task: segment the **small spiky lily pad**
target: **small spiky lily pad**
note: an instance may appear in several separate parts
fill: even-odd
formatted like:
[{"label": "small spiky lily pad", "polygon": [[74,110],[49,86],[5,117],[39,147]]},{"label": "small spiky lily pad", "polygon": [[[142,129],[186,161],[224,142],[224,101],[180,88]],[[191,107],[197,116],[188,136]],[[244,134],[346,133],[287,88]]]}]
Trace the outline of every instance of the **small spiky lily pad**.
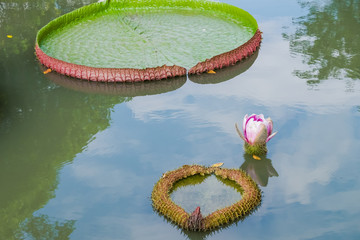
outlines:
[{"label": "small spiky lily pad", "polygon": [[[229,169],[218,167],[208,167],[197,165],[184,165],[178,169],[171,171],[165,173],[155,185],[152,194],[152,200],[154,208],[159,212],[175,223],[180,227],[186,230],[197,231],[209,231],[230,223],[245,217],[257,208],[261,202],[261,193],[256,183],[243,171],[239,169]],[[228,179],[233,181],[243,189],[242,199],[232,205],[216,211],[204,217],[201,214],[200,208],[196,208],[192,214],[188,213],[181,207],[173,202],[170,197],[170,193],[175,183],[186,178],[197,174],[204,175],[214,174],[224,179]]]},{"label": "small spiky lily pad", "polygon": [[37,35],[35,49],[37,57],[43,65],[59,73],[73,77],[95,81],[116,82],[154,80],[178,76],[208,72],[232,65],[254,53],[261,43],[261,34],[256,21],[249,13],[236,7],[223,3],[201,0],[108,0],[105,2],[90,4],[53,20],[39,31]]}]

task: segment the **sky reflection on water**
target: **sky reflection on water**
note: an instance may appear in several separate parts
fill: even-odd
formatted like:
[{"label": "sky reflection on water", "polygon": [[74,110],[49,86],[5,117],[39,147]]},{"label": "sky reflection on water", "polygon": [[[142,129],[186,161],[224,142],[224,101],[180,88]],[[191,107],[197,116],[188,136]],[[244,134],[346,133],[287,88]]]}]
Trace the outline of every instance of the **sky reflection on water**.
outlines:
[{"label": "sky reflection on water", "polygon": [[[55,16],[80,6],[57,1],[65,10],[55,10],[53,5],[48,5],[49,16],[38,19],[39,23],[31,28],[9,25],[17,14],[7,15],[0,11],[0,30],[12,31],[14,36],[28,39],[26,47],[16,48],[20,40],[14,38],[11,46],[4,39],[0,39],[1,53],[5,58],[0,61],[1,92],[0,139],[2,156],[0,162],[0,213],[0,231],[9,239],[17,239],[21,231],[27,232],[27,240],[39,228],[46,226],[43,236],[57,233],[52,230],[56,225],[64,227],[60,239],[66,239],[66,234],[70,234],[70,239],[210,239],[276,239],[358,239],[360,235],[360,181],[358,177],[360,147],[360,87],[357,75],[358,65],[354,64],[333,66],[331,61],[326,62],[335,69],[351,70],[352,76],[327,74],[325,78],[314,74],[311,81],[296,73],[313,71],[307,61],[316,55],[316,48],[301,52],[292,46],[301,27],[298,22],[299,17],[311,26],[323,26],[318,22],[306,22],[306,17],[322,11],[304,8],[296,1],[278,1],[270,3],[261,0],[249,2],[243,1],[226,1],[249,11],[257,19],[264,38],[256,59],[245,72],[215,84],[211,78],[202,85],[190,78],[175,88],[156,95],[136,94],[130,97],[77,91],[57,85],[43,75],[33,54],[33,42],[37,29]],[[264,195],[261,207],[245,220],[210,235],[184,233],[156,214],[151,207],[151,189],[164,172],[175,169],[184,164],[199,164],[210,165],[216,162],[225,162],[224,167],[239,168],[249,164],[234,126],[235,122],[241,123],[243,115],[260,112],[274,120],[274,129],[280,132],[268,143],[267,165],[254,167],[255,171],[268,173],[278,177],[258,177]],[[335,1],[324,1],[325,8],[353,2],[359,6],[359,1]],[[29,8],[23,18],[33,20],[40,10]],[[346,40],[358,36],[346,30]],[[355,45],[351,45],[352,52],[358,56],[360,51]]]}]

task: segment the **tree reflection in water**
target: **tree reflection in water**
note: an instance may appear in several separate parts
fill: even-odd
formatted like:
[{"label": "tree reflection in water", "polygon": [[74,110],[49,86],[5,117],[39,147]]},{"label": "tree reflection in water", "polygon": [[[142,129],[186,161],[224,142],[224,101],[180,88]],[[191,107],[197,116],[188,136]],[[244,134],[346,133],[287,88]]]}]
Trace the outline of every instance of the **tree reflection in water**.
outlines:
[{"label": "tree reflection in water", "polygon": [[[34,54],[34,44],[37,31],[51,20],[63,14],[97,0],[30,0],[13,0],[0,3],[0,32],[13,35],[12,39],[0,38],[0,106],[0,239],[68,239],[75,228],[75,222],[71,219],[54,219],[46,215],[39,215],[35,212],[42,208],[54,197],[59,182],[58,175],[64,165],[72,162],[75,156],[83,151],[96,134],[110,126],[111,113],[114,106],[133,99],[116,95],[88,94],[71,90],[58,86],[47,79],[48,75],[44,75]],[[162,92],[154,88],[153,94]]]},{"label": "tree reflection in water", "polygon": [[324,80],[331,78],[340,79],[347,78],[355,80],[360,78],[360,46],[359,42],[360,36],[360,0],[330,0],[322,4],[317,1],[300,1],[300,5],[309,10],[308,14],[299,18],[294,19],[294,23],[297,28],[294,34],[284,34],[284,37],[290,41],[290,49],[293,53],[302,55],[304,57],[303,62],[310,66],[310,70],[296,70],[294,74],[303,79],[308,79],[308,84],[317,84]]},{"label": "tree reflection in water", "polygon": [[63,240],[70,239],[70,235],[75,228],[74,223],[75,225],[75,220],[66,220],[62,222],[50,219],[47,215],[40,215],[38,216],[34,216],[28,219],[22,223],[20,228],[21,230],[21,234],[19,234],[19,238],[25,237],[26,239],[47,240],[51,239],[54,240]]},{"label": "tree reflection in water", "polygon": [[72,161],[76,154],[80,153],[96,133],[105,129],[109,126],[110,114],[113,106],[130,99],[116,96],[87,95],[64,89],[57,86],[46,80],[39,68],[33,49],[36,33],[38,29],[52,19],[63,13],[59,6],[81,1],[57,1],[60,5],[56,8],[53,1],[33,0],[34,1],[14,0],[0,3],[0,32],[13,35],[13,39],[0,39],[0,101],[0,222],[0,238],[9,240],[14,239],[23,239],[23,235],[37,239],[57,239],[50,236],[67,236],[75,229],[73,220],[50,221],[47,216],[33,216],[34,212],[43,207],[49,200],[55,196],[55,191],[58,185],[58,173],[64,164]]}]

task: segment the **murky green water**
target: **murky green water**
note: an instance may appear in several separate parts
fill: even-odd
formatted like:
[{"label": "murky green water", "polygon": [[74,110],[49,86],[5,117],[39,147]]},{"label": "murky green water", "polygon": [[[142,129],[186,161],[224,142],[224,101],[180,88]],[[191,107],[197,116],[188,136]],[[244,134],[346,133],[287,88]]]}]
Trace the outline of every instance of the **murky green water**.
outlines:
[{"label": "murky green water", "polygon": [[[360,1],[351,0],[307,1],[225,1],[247,10],[257,19],[264,38],[260,51],[246,62],[208,76],[195,76],[157,83],[114,85],[91,84],[61,77],[54,73],[44,75],[34,55],[34,43],[37,30],[56,17],[93,1],[80,1],[13,0],[0,2],[0,239],[243,239],[360,239],[360,181],[358,177],[360,148],[360,49],[358,41],[360,33]],[[197,164],[210,165],[217,162],[224,162],[224,167],[244,169],[257,181],[263,193],[263,201],[257,211],[242,221],[210,234],[183,232],[153,211],[150,199],[152,188],[164,172],[175,169],[184,164]],[[242,143],[235,130],[234,122],[241,123],[243,115],[261,112],[273,119],[275,129],[279,132],[268,144],[269,154],[260,161],[244,154]],[[208,192],[200,203],[211,209],[213,201],[219,194],[214,188],[204,186]],[[194,198],[182,198],[179,204],[189,205]],[[233,198],[225,193],[220,195],[224,199]]]}]

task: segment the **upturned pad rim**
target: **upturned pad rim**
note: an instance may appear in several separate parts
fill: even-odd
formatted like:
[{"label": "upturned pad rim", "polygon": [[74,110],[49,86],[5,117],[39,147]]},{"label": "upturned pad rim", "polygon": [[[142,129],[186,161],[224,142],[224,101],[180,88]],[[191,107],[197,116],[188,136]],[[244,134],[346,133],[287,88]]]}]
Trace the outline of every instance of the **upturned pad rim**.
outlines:
[{"label": "upturned pad rim", "polygon": [[[218,167],[207,167],[199,165],[185,165],[177,169],[163,174],[163,175],[155,185],[152,192],[152,202],[154,209],[183,229],[193,231],[210,231],[244,218],[257,209],[261,202],[261,192],[256,183],[241,169],[230,169]],[[229,179],[233,181],[243,189],[242,198],[241,200],[227,207],[215,211],[203,218],[194,226],[191,220],[191,215],[178,205],[171,200],[170,193],[175,183],[181,180],[197,174],[204,175],[209,175],[214,174],[225,179]]]},{"label": "upturned pad rim", "polygon": [[[256,21],[249,13],[241,9],[231,5],[223,3],[201,0],[113,0],[105,2],[95,3],[83,7],[61,16],[51,21],[37,33],[35,45],[35,53],[39,61],[45,66],[61,74],[80,79],[102,82],[136,82],[150,80],[158,80],[182,76],[189,74],[198,74],[212,70],[219,69],[232,65],[252,55],[259,47],[262,39],[261,34]],[[176,65],[170,66],[165,65],[141,69],[137,68],[101,68],[75,64],[57,59],[46,54],[41,48],[41,41],[52,31],[77,19],[84,13],[88,14],[106,10],[109,6],[121,9],[128,8],[134,9],[146,7],[160,9],[200,9],[206,11],[214,11],[223,12],[234,18],[241,18],[241,22],[245,22],[254,34],[252,38],[240,46],[230,51],[223,53],[200,62],[188,70],[181,66]]]}]

